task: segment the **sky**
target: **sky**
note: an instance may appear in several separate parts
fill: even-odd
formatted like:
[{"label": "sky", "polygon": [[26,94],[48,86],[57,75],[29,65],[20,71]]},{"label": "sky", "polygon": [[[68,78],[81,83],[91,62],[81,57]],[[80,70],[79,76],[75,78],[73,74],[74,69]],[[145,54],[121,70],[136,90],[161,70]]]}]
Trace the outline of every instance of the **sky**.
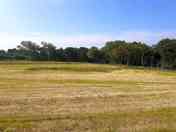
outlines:
[{"label": "sky", "polygon": [[87,47],[96,46],[100,47],[104,45],[106,41],[115,40],[138,41],[142,41],[146,43],[151,45],[156,43],[162,38],[172,38],[176,37],[176,12],[175,14],[176,0],[0,0],[0,49],[13,48],[20,44],[21,41],[26,40],[30,40],[39,43],[42,41],[45,41],[53,43],[59,47],[66,47],[71,46],[78,47],[83,46]]}]

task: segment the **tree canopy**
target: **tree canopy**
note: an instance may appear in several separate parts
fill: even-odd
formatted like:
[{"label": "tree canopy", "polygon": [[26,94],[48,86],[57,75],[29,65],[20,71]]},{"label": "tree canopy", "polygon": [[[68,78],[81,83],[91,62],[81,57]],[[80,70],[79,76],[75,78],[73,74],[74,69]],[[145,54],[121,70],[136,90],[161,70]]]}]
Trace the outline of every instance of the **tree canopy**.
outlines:
[{"label": "tree canopy", "polygon": [[168,39],[168,38],[160,41],[155,45],[154,46],[150,46],[144,43],[140,42],[129,42],[117,40],[118,41],[112,41],[106,42],[105,46],[101,48],[93,47],[89,48],[83,47],[78,48],[72,47],[68,47],[64,49],[62,48],[58,48],[51,43],[45,42],[41,42],[41,44],[38,44],[34,42],[30,41],[23,41],[15,48],[6,50],[0,50],[0,60],[20,60],[43,61],[59,61],[76,62],[80,62],[103,63],[122,64],[126,65],[139,66],[160,67],[163,69],[176,69],[176,39]]}]

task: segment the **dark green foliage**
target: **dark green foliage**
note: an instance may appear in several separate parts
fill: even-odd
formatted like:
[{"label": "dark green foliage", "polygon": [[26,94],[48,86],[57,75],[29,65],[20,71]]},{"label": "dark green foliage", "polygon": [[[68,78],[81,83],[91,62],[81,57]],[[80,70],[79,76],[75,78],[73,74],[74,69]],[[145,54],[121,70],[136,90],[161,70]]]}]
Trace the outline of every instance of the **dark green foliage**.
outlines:
[{"label": "dark green foliage", "polygon": [[41,60],[54,61],[57,59],[57,53],[56,48],[52,43],[42,42],[41,43],[42,47],[40,47],[40,53],[39,51],[40,55],[40,58]]},{"label": "dark green foliage", "polygon": [[96,63],[105,63],[105,55],[103,51],[98,49],[97,47],[91,47],[88,51],[87,55],[88,57],[89,62]]},{"label": "dark green foliage", "polygon": [[176,39],[164,39],[160,41],[156,47],[156,48],[158,52],[161,56],[161,66],[162,68],[175,69],[176,67]]},{"label": "dark green foliage", "polygon": [[109,62],[109,63],[122,64],[130,65],[143,66],[150,66],[151,64],[151,58],[153,54],[152,48],[143,43],[137,42],[128,43],[124,41],[113,41],[111,42],[107,42],[105,46],[102,50],[103,50],[106,55],[106,57]]},{"label": "dark green foliage", "polygon": [[20,45],[16,48],[12,49],[8,49],[8,51],[0,50],[0,60],[25,60],[48,61],[56,61],[79,62],[103,63],[121,64],[128,65],[141,66],[160,67],[164,69],[176,69],[176,39],[162,39],[157,45],[153,46],[149,46],[146,44],[139,42],[114,41],[107,42],[104,47],[100,49],[96,47],[87,48],[83,47],[78,48],[70,47],[64,48],[66,49],[61,48],[57,49],[53,44],[45,42],[41,42],[41,44],[39,45],[33,42],[29,41],[22,41]]},{"label": "dark green foliage", "polygon": [[18,50],[20,51],[20,57],[21,55],[28,60],[38,60],[40,56],[40,46],[33,42],[29,41],[23,41],[22,40],[21,45],[18,46]]},{"label": "dark green foliage", "polygon": [[0,50],[0,60],[4,60],[8,58],[6,54],[6,51],[2,50]]}]

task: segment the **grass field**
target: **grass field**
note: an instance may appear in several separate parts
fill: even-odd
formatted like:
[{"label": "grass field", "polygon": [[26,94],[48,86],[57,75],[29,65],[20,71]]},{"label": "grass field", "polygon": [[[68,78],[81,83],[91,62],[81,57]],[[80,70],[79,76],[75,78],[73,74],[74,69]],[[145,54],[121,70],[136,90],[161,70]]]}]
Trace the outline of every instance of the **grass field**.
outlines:
[{"label": "grass field", "polygon": [[115,65],[106,65],[90,64],[70,63],[40,62],[0,62],[0,132],[81,132],[176,132],[176,71],[161,71],[157,69],[147,69],[140,67],[130,67]]}]

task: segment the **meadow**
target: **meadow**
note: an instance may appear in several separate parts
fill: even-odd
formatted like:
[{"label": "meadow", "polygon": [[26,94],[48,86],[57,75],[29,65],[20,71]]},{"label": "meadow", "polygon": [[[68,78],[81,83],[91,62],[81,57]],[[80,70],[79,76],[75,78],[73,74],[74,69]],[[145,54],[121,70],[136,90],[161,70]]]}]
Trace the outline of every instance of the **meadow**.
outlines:
[{"label": "meadow", "polygon": [[176,71],[162,71],[158,69],[138,67],[129,67],[121,65],[109,65],[99,64],[77,63],[40,62],[4,62],[0,62],[0,132],[176,132]]}]

